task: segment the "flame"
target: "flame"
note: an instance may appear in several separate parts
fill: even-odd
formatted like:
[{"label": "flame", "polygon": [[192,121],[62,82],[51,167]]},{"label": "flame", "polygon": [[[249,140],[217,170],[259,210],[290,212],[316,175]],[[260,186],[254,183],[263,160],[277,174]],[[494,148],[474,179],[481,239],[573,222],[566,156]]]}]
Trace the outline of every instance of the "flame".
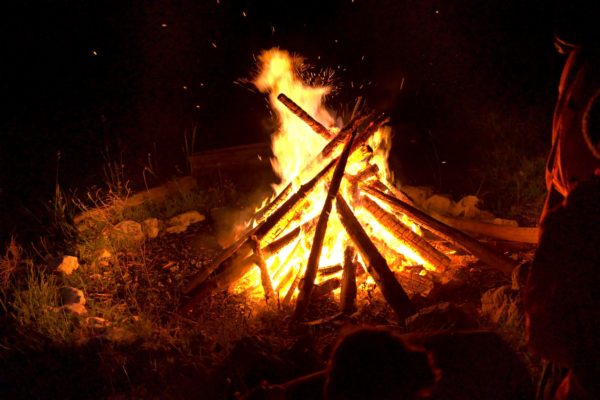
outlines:
[{"label": "flame", "polygon": [[272,165],[275,172],[282,181],[276,188],[277,192],[300,174],[307,161],[313,159],[325,145],[327,141],[315,133],[301,120],[276,99],[279,94],[284,93],[327,128],[334,126],[334,118],[322,104],[324,97],[331,91],[330,87],[313,87],[305,85],[299,77],[298,72],[302,66],[303,61],[300,57],[292,55],[286,51],[277,49],[272,49],[262,53],[258,58],[260,72],[253,83],[262,93],[268,93],[272,107],[277,113],[280,123],[280,128],[272,136],[272,149],[275,157],[272,161]]},{"label": "flame", "polygon": [[[334,126],[335,117],[323,105],[324,98],[331,91],[331,87],[306,85],[299,76],[298,71],[303,68],[303,59],[280,49],[272,49],[262,53],[258,58],[259,72],[253,84],[262,92],[268,94],[272,106],[279,118],[279,128],[272,136],[272,147],[275,158],[271,161],[274,169],[282,182],[275,188],[277,194],[290,182],[295,185],[293,192],[297,189],[298,184],[313,177],[315,172],[312,163],[328,141],[317,134],[299,118],[278,101],[277,96],[284,93],[334,134],[340,129]],[[302,225],[301,235],[265,260],[272,285],[280,302],[295,296],[297,284],[304,273],[314,234],[314,222],[320,214],[327,194],[328,182],[323,182],[312,191],[300,214],[287,228],[287,232]],[[406,265],[421,264],[428,270],[435,270],[434,266],[428,264],[407,244],[397,238],[365,210],[355,204],[350,204],[361,224],[372,237],[380,238],[387,246],[378,249],[386,259],[396,261],[390,268],[400,271]],[[372,136],[368,143],[373,152],[367,161],[355,157],[350,159],[345,172],[351,175],[358,174],[371,164],[377,164],[382,181],[392,179],[387,162],[391,144],[391,129],[383,126]],[[350,241],[336,212],[332,209],[319,264],[320,268],[343,265],[345,248]],[[231,288],[238,293],[244,293],[250,298],[260,299],[263,295],[259,268],[253,268]],[[355,197],[348,179],[343,179],[340,190],[346,199],[351,200]],[[420,235],[419,227],[405,216],[400,216],[401,221]],[[323,277],[317,274],[316,284],[333,277],[341,277],[341,272]],[[380,206],[391,212],[384,203],[378,202]],[[367,276],[364,284],[370,284],[371,278]],[[358,262],[364,264],[361,257],[357,255]],[[339,296],[339,289],[333,292]]]}]

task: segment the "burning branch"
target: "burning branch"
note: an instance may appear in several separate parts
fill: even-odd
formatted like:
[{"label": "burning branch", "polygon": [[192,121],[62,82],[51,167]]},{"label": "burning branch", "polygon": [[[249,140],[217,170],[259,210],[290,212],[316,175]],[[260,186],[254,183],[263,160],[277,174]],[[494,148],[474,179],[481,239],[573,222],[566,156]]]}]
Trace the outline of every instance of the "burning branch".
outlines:
[{"label": "burning branch", "polygon": [[292,100],[284,94],[280,93],[277,98],[280,102],[286,106],[289,110],[297,116],[309,126],[311,127],[313,131],[321,136],[326,139],[330,140],[333,136],[331,132],[325,127],[311,116]]},{"label": "burning branch", "polygon": [[354,139],[356,134],[353,132],[349,138],[337,164],[332,179],[316,228],[312,246],[308,261],[304,279],[302,289],[298,298],[294,315],[295,320],[299,320],[303,318],[307,310],[317,271],[330,213],[333,205],[333,201],[339,190]]},{"label": "burning branch", "polygon": [[419,255],[423,259],[440,270],[445,270],[450,264],[450,260],[447,256],[440,252],[432,246],[424,239],[395,217],[382,208],[375,202],[369,198],[363,196],[361,199],[361,206],[377,219],[380,223],[398,239],[402,242],[405,243]]},{"label": "burning branch", "polygon": [[414,312],[414,308],[406,293],[396,279],[394,275],[391,271],[385,259],[376,248],[342,196],[338,194],[336,198],[336,208],[341,221],[349,236],[365,261],[367,270],[377,284],[386,300],[397,314],[399,318],[403,320]]},{"label": "burning branch", "polygon": [[505,273],[511,273],[514,268],[518,263],[493,251],[472,237],[437,220],[418,209],[404,202],[377,189],[368,186],[364,186],[360,188],[370,195],[383,201],[398,212],[406,215],[420,224],[438,236],[446,240],[467,250],[487,264]]}]

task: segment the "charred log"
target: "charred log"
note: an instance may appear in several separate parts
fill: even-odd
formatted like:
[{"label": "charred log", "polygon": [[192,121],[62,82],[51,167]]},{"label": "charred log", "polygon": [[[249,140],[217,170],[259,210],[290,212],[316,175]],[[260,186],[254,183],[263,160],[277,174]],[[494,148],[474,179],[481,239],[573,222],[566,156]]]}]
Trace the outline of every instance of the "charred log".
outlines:
[{"label": "charred log", "polygon": [[414,308],[406,293],[396,279],[394,275],[389,268],[385,259],[379,252],[341,195],[336,196],[336,208],[341,221],[349,236],[360,253],[366,264],[367,270],[379,287],[384,297],[388,303],[396,313],[400,319],[404,319],[414,312]]},{"label": "charred log", "polygon": [[294,114],[307,124],[313,131],[321,136],[326,139],[331,139],[333,135],[329,130],[311,116],[296,103],[284,94],[280,93],[277,98],[280,102],[284,105]]},{"label": "charred log", "polygon": [[369,186],[361,188],[370,195],[383,201],[395,209],[396,211],[406,215],[417,222],[425,228],[440,237],[450,242],[463,248],[471,253],[490,266],[506,273],[511,273],[518,263],[508,258],[495,252],[468,235],[439,221],[420,210],[400,200]]},{"label": "charred log", "polygon": [[361,198],[361,206],[371,214],[387,229],[397,238],[408,245],[412,249],[421,257],[439,270],[445,270],[450,264],[450,260],[447,256],[440,252],[432,246],[424,239],[414,232],[410,228],[400,221],[394,216],[382,208],[376,202],[365,196]]},{"label": "charred log", "polygon": [[333,205],[333,201],[339,190],[354,139],[354,133],[349,138],[336,166],[326,198],[316,226],[312,245],[308,260],[303,284],[297,302],[294,317],[297,320],[304,318],[310,299],[317,271],[330,213]]}]

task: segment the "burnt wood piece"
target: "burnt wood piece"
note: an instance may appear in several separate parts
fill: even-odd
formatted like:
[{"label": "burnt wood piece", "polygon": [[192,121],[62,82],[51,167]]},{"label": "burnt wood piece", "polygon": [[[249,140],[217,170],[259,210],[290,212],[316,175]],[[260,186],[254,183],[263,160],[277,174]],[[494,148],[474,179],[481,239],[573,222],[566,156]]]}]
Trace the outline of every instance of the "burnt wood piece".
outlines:
[{"label": "burnt wood piece", "polygon": [[333,277],[319,284],[314,286],[314,290],[312,290],[311,295],[311,301],[321,299],[327,296],[334,290],[340,287],[341,279],[337,277]]},{"label": "burnt wood piece", "polygon": [[434,287],[434,283],[433,276],[429,273],[423,276],[419,274],[419,272],[407,268],[399,272],[395,272],[395,276],[399,281],[404,289],[410,294],[418,294],[425,297],[430,294]]},{"label": "burnt wood piece", "polygon": [[423,238],[417,234],[409,227],[403,223],[394,216],[382,208],[374,201],[367,196],[363,196],[360,201],[361,207],[365,209],[391,233],[398,239],[403,242],[427,262],[434,266],[438,270],[444,271],[450,265],[451,259],[433,247]]},{"label": "burnt wood piece", "polygon": [[286,294],[282,303],[285,307],[286,306],[291,302],[293,295],[295,292],[300,282],[302,274],[302,268],[299,268],[297,273],[291,285]]},{"label": "burnt wood piece", "polygon": [[238,252],[248,255],[251,249],[247,242],[252,235],[256,235],[259,240],[263,240],[267,234],[271,238],[278,235],[295,215],[299,208],[299,203],[301,204],[305,198],[328,174],[332,170],[336,160],[334,159],[321,170],[315,177],[305,184],[276,210],[254,228],[245,233],[233,244],[220,253],[214,261],[202,270],[197,273],[187,285],[183,289],[183,294],[190,294],[203,282],[225,261]]},{"label": "burnt wood piece", "polygon": [[364,103],[364,99],[363,96],[359,96],[356,101],[351,115],[350,120],[354,119],[358,114]]},{"label": "burnt wood piece", "polygon": [[414,204],[411,198],[402,191],[391,184],[387,184],[381,181],[382,180],[378,180],[370,184],[373,187],[383,192],[390,192],[392,196],[393,196],[409,204]]},{"label": "burnt wood piece", "polygon": [[256,236],[253,236],[251,241],[253,249],[255,260],[255,264],[259,267],[260,271],[261,279],[261,284],[263,288],[266,303],[269,305],[274,298],[274,292],[273,287],[266,264],[261,251],[260,247],[260,243]]},{"label": "burnt wood piece", "polygon": [[320,268],[318,270],[318,275],[322,277],[335,274],[343,270],[343,266],[339,264],[331,266]]},{"label": "burnt wood piece", "polygon": [[472,234],[484,236],[491,238],[513,242],[533,244],[537,244],[539,237],[539,228],[535,227],[524,227],[494,224],[476,220],[459,218],[441,215],[437,213],[430,213],[434,218],[458,230]]},{"label": "burnt wood piece", "polygon": [[248,238],[255,234],[260,225],[257,226],[249,230],[245,233],[237,240],[235,242],[225,249],[207,266],[194,275],[188,283],[182,289],[183,294],[188,294],[193,291],[202,283],[224,262],[236,253],[248,240]]},{"label": "burnt wood piece", "polygon": [[349,137],[334,171],[324,204],[317,223],[310,254],[308,260],[303,283],[298,297],[294,314],[294,319],[298,321],[304,318],[311,297],[311,293],[314,286],[314,281],[316,276],[329,218],[335,197],[338,193],[343,178],[353,142],[355,137],[354,132]]},{"label": "burnt wood piece", "polygon": [[260,223],[263,219],[267,217],[275,210],[292,194],[293,188],[292,184],[290,183],[271,201],[261,208],[253,217],[255,223]]},{"label": "burnt wood piece", "polygon": [[360,188],[366,193],[385,202],[398,212],[406,215],[436,235],[450,242],[463,248],[471,253],[489,266],[497,269],[505,273],[511,273],[513,269],[517,266],[517,262],[494,251],[470,236],[456,229],[449,226],[401,200],[387,194],[375,188],[365,186]]},{"label": "burnt wood piece", "polygon": [[356,252],[355,248],[350,245],[347,245],[344,251],[344,259],[341,288],[340,301],[340,309],[343,314],[351,314],[357,310],[356,303],[357,292],[356,271],[357,266],[355,262],[355,258]]},{"label": "burnt wood piece", "polygon": [[[181,306],[182,311],[187,312],[191,311],[193,307],[212,294],[217,291],[221,291],[225,290],[232,284],[244,276],[252,267],[257,261],[255,255],[250,255],[242,259],[235,260],[229,265],[213,277],[203,282],[195,289],[191,298]],[[271,255],[277,252],[298,237],[301,228],[298,227],[285,235],[266,246],[261,251],[264,258],[267,254]]]},{"label": "burnt wood piece", "polygon": [[414,313],[414,306],[390,269],[385,259],[379,252],[367,234],[342,196],[339,193],[336,197],[336,208],[341,221],[352,241],[361,255],[366,264],[367,270],[376,282],[384,297],[400,319],[402,320]]},{"label": "burnt wood piece", "polygon": [[307,124],[314,132],[318,134],[325,139],[329,140],[334,136],[327,128],[317,121],[297,104],[283,93],[280,93],[277,98],[280,102],[284,105],[294,114]]}]

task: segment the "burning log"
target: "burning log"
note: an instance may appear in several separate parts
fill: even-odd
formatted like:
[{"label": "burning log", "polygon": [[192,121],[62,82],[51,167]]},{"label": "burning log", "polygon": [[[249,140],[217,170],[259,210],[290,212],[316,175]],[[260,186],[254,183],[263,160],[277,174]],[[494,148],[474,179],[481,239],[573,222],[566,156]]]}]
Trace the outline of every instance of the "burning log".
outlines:
[{"label": "burning log", "polygon": [[280,102],[284,105],[293,113],[303,121],[309,126],[311,127],[313,131],[321,136],[326,139],[331,139],[333,135],[329,130],[311,116],[297,104],[283,93],[280,93],[277,98]]},{"label": "burning log", "polygon": [[414,312],[414,308],[406,293],[396,279],[394,275],[389,268],[385,259],[379,252],[363,228],[342,196],[338,194],[336,197],[336,208],[341,221],[349,236],[365,261],[367,270],[379,287],[384,297],[388,303],[396,313],[400,319],[404,319]]},{"label": "burning log", "polygon": [[[321,150],[320,154],[315,157],[300,174],[301,177],[312,165],[330,159],[334,155],[337,150],[341,149],[348,138],[348,135],[362,128],[368,131],[361,135],[360,141],[354,140],[355,144],[351,151],[351,158],[356,150],[361,148],[377,129],[387,122],[387,118],[382,114],[378,116],[374,115],[358,116],[354,118]],[[293,180],[284,189],[275,199],[266,205],[259,211],[255,215],[253,220],[257,223],[261,223],[263,219],[267,217],[285,201],[289,197],[293,190]],[[297,176],[295,180],[300,179]]]},{"label": "burning log", "polygon": [[290,303],[293,296],[300,282],[301,278],[301,268],[299,268],[297,273],[293,281],[284,298],[283,302],[282,302],[284,306],[286,306]]},{"label": "burning log", "polygon": [[450,264],[450,260],[447,256],[440,252],[432,246],[424,239],[395,217],[382,208],[374,201],[364,195],[361,199],[361,206],[371,214],[398,239],[406,243],[422,258],[440,270],[445,270]]},{"label": "burning log", "polygon": [[439,221],[420,210],[400,200],[369,186],[365,186],[361,188],[368,194],[385,202],[397,211],[413,219],[438,236],[448,241],[465,249],[490,266],[506,273],[511,273],[518,263],[495,252],[470,236]]},{"label": "burning log", "polygon": [[[256,262],[255,254],[237,261],[235,261],[217,275],[212,278],[205,281],[198,285],[194,290],[194,296],[185,303],[181,308],[185,311],[189,311],[194,305],[199,303],[206,297],[219,290],[225,290],[233,283],[239,279],[250,270],[250,269]],[[261,249],[261,254],[266,258],[280,250],[286,246],[299,236],[302,227],[298,227],[285,235]]]},{"label": "burning log", "polygon": [[340,287],[341,282],[340,278],[332,278],[325,281],[318,285],[315,285],[311,293],[311,301],[312,301],[324,298],[334,290]]},{"label": "burning log", "polygon": [[414,271],[414,268],[407,268],[400,272],[395,273],[396,278],[398,279],[402,286],[408,293],[413,295],[418,294],[423,296],[427,296],[433,290],[434,286],[434,282],[430,272],[426,275],[420,275],[419,271]]},{"label": "burning log", "polygon": [[331,182],[315,231],[313,242],[309,256],[304,279],[302,289],[297,300],[294,317],[297,321],[303,318],[307,310],[317,271],[330,213],[333,205],[333,201],[339,190],[354,139],[356,134],[352,133],[348,140],[337,164]]},{"label": "burning log", "polygon": [[260,268],[261,282],[264,291],[265,301],[269,304],[274,297],[274,292],[272,284],[267,267],[260,248],[260,243],[256,236],[252,236],[252,244],[256,265]]},{"label": "burning log", "polygon": [[350,314],[356,311],[357,284],[356,283],[356,268],[357,266],[354,260],[356,252],[353,246],[346,246],[344,253],[344,260],[341,291],[340,298],[340,309],[345,314]]},{"label": "burning log", "polygon": [[318,269],[318,275],[322,277],[332,275],[337,273],[343,270],[343,266],[338,264],[339,265],[335,265],[328,267],[323,267]]},{"label": "burning log", "polygon": [[[190,282],[183,289],[183,294],[188,294],[195,290],[214,271],[225,261],[239,251],[241,247],[247,244],[249,237],[255,235],[260,241],[267,236],[270,238],[276,237],[295,215],[293,211],[299,209],[302,202],[311,191],[326,177],[333,167],[336,160],[333,160],[318,173],[315,177],[305,184],[301,186],[299,190],[287,200],[275,211],[261,223],[246,233],[232,245],[226,249],[207,267],[194,276]],[[242,253],[249,253],[249,246]]]}]

